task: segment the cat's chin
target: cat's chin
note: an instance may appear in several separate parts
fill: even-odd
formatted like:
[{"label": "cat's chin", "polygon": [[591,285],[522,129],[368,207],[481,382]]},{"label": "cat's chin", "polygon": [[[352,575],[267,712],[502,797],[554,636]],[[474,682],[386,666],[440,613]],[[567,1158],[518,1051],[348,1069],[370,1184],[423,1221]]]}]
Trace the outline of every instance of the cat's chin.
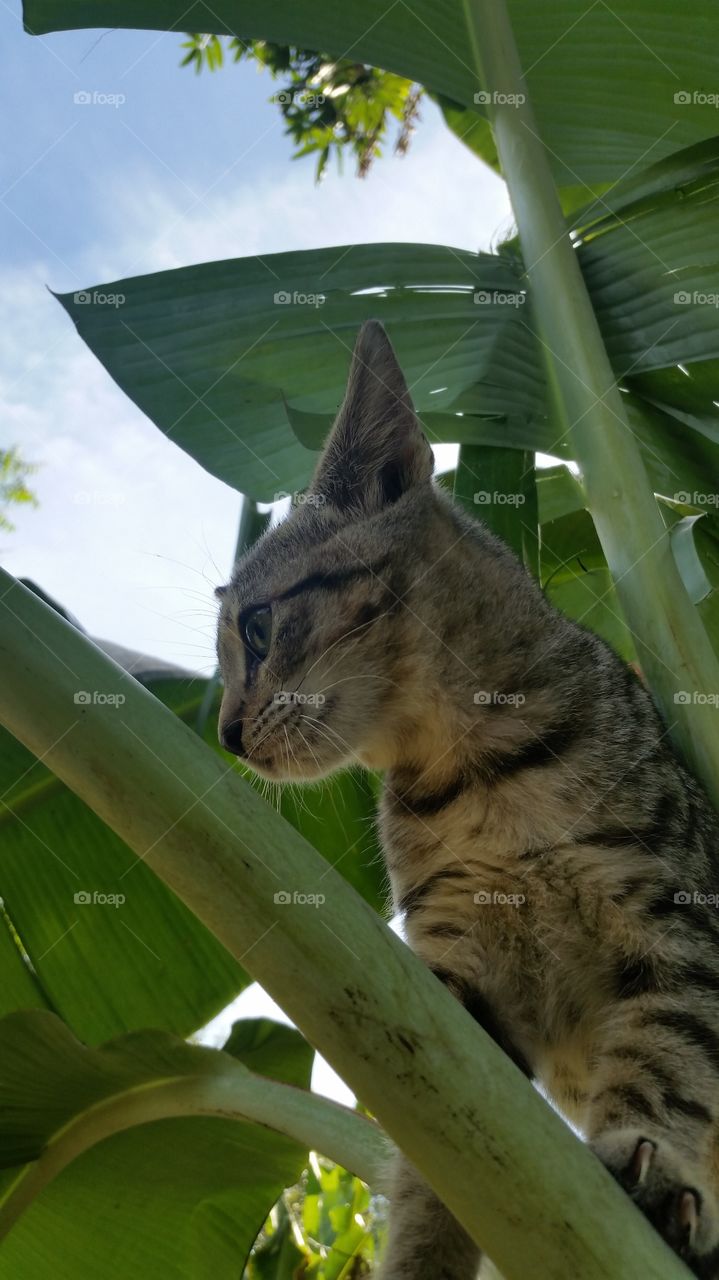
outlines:
[{"label": "cat's chin", "polygon": [[344,766],[345,762],[338,759],[327,761],[301,760],[291,762],[288,769],[287,760],[279,761],[269,760],[248,762],[253,771],[263,778],[280,784],[291,783],[308,783],[321,780]]}]

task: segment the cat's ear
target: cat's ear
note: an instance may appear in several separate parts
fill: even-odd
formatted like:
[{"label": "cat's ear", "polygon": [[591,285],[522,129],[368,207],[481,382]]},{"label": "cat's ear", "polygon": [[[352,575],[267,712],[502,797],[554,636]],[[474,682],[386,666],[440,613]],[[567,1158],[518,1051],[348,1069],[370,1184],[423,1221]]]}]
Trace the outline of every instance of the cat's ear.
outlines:
[{"label": "cat's ear", "polygon": [[394,502],[413,486],[428,482],[433,472],[433,455],[414,410],[404,377],[385,331],[378,321],[366,321],[359,332],[352,357],[346,393],[312,484],[312,490],[337,507],[345,510],[373,513]]}]

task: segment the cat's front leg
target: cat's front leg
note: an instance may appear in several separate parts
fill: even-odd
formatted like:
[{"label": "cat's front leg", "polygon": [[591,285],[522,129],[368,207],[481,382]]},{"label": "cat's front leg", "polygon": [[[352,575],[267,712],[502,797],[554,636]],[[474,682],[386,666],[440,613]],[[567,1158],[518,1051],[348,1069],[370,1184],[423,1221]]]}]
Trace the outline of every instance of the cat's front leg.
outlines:
[{"label": "cat's front leg", "polygon": [[481,1259],[480,1250],[405,1157],[401,1155],[396,1158],[391,1191],[391,1210],[387,1248],[380,1271],[380,1280],[476,1280]]},{"label": "cat's front leg", "polygon": [[717,1199],[715,1147],[719,1059],[713,1062],[712,1045],[719,1045],[719,1009],[710,1022],[706,1009],[648,1007],[648,1001],[629,999],[620,1015],[615,1012],[592,1078],[586,1130],[591,1147],[663,1237],[701,1280],[719,1280],[719,1203]]}]

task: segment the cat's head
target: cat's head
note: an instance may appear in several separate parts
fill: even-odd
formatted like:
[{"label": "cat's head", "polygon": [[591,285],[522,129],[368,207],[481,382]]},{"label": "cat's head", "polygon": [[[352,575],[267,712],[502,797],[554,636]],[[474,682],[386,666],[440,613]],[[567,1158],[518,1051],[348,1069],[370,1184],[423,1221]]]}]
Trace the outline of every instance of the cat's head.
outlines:
[{"label": "cat's head", "polygon": [[421,572],[421,543],[427,538],[428,506],[434,504],[432,453],[413,408],[405,381],[383,327],[373,320],[362,325],[353,353],[346,394],[308,493],[286,520],[259,540],[238,563],[228,586],[222,588],[217,650],[225,688],[218,727],[222,744],[264,776],[277,780],[317,778],[357,760],[383,768],[383,745],[390,742],[402,715],[402,697],[412,697],[405,679],[397,679],[406,651],[407,610],[402,600],[412,575]]}]

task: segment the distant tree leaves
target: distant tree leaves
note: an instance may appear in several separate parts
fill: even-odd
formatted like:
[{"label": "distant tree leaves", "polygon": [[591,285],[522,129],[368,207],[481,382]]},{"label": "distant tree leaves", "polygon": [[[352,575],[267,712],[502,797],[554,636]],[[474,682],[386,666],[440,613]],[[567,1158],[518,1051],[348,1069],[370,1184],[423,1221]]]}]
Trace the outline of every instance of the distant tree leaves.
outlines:
[{"label": "distant tree leaves", "polygon": [[12,504],[24,504],[37,505],[37,499],[26,483],[28,478],[37,470],[36,466],[23,460],[17,448],[13,446],[7,449],[0,448],[0,529],[11,532],[15,527],[6,514],[7,508]]},{"label": "distant tree leaves", "polygon": [[338,1280],[360,1280],[373,1274],[387,1230],[387,1201],[381,1194],[373,1194],[361,1180],[313,1151],[299,1183],[285,1191],[273,1209],[256,1242],[246,1266],[243,1280]]},{"label": "distant tree leaves", "polygon": [[392,121],[398,125],[393,147],[398,154],[406,153],[419,116],[419,104],[424,90],[419,85],[392,73],[349,59],[335,60],[328,54],[262,41],[188,33],[182,66],[192,65],[198,73],[204,68],[213,71],[222,67],[227,56],[235,62],[251,60],[284,84],[272,97],[283,115],[285,128],[297,148],[293,158],[313,154],[317,156],[316,179],[320,180],[333,153],[341,167],[344,152],[348,151],[355,157],[358,176],[365,176],[376,157],[380,155]]}]

